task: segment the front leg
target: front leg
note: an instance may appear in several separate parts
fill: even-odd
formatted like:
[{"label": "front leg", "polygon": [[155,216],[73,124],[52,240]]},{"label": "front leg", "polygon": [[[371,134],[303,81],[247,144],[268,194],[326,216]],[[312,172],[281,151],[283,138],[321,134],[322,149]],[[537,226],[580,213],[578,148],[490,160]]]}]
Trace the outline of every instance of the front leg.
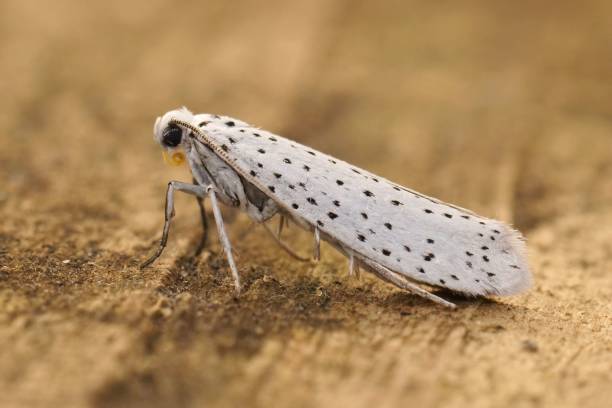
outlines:
[{"label": "front leg", "polygon": [[228,261],[229,266],[235,282],[236,293],[240,295],[241,286],[238,271],[234,261],[231,249],[231,245],[225,230],[222,215],[218,203],[215,191],[215,187],[212,185],[205,187],[198,185],[175,181],[171,181],[168,185],[166,196],[165,215],[165,222],[161,241],[156,253],[142,264],[141,268],[148,266],[160,256],[166,246],[169,233],[169,229],[171,220],[174,216],[174,191],[180,191],[200,197],[209,196],[218,231],[219,237]]},{"label": "front leg", "polygon": [[234,279],[236,294],[239,295],[241,290],[240,278],[232,255],[231,244],[225,230],[222,216],[217,199],[214,186],[211,185],[206,188],[211,204],[217,227],[219,238],[224,249],[230,269]]},{"label": "front leg", "polygon": [[165,221],[161,240],[157,251],[140,266],[144,268],[152,263],[163,254],[162,253],[166,246],[168,238],[170,225],[171,221],[175,214],[174,209],[174,191],[180,191],[200,197],[206,197],[206,189],[200,185],[192,184],[176,181],[169,181],[166,194],[165,215]]}]

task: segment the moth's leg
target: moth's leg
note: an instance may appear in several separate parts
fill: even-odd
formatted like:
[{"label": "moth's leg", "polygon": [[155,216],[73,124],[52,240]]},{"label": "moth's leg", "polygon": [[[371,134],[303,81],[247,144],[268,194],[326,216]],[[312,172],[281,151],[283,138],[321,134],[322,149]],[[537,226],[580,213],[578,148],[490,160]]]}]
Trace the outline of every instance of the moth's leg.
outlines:
[{"label": "moth's leg", "polygon": [[210,185],[206,189],[211,202],[213,213],[217,227],[219,237],[228,261],[229,266],[234,279],[236,294],[239,295],[241,290],[240,279],[238,272],[232,253],[231,244],[225,230],[222,216],[217,199],[214,186]]},{"label": "moth's leg", "polygon": [[349,266],[348,264],[349,272],[349,276],[351,277],[356,276],[358,280],[359,278],[360,280],[360,270],[358,261],[355,258],[353,251],[349,251],[348,254]]},{"label": "moth's leg", "polygon": [[279,245],[282,248],[291,256],[297,260],[304,262],[309,262],[310,260],[309,258],[301,256],[294,251],[288,246],[280,239],[279,235],[275,234],[268,226],[267,224],[263,223],[261,224],[263,225],[265,230],[272,236]]},{"label": "moth's leg", "polygon": [[286,219],[284,215],[282,213],[279,218],[279,220],[277,228],[277,234],[278,241],[280,241],[282,232]]},{"label": "moth's leg", "polygon": [[366,258],[360,260],[366,265],[370,267],[373,272],[381,278],[391,283],[400,288],[408,291],[439,304],[452,309],[456,308],[456,305],[423,289],[417,285],[410,282],[400,275],[377,263]]},{"label": "moth's leg", "polygon": [[314,252],[313,257],[316,262],[320,261],[320,232],[317,226],[315,226],[314,229]]},{"label": "moth's leg", "polygon": [[196,248],[194,255],[196,257],[200,255],[206,246],[208,238],[208,226],[207,219],[205,211],[204,200],[202,197],[196,196],[196,199],[198,204],[200,215],[202,227],[202,234],[200,238],[200,242]]},{"label": "moth's leg", "polygon": [[148,266],[161,256],[162,253],[166,246],[168,238],[170,225],[171,221],[175,214],[174,209],[174,191],[180,191],[200,197],[206,196],[205,195],[206,190],[201,186],[177,181],[169,181],[166,193],[165,216],[165,221],[161,240],[157,251],[149,258],[141,264],[141,268]]},{"label": "moth's leg", "polygon": [[[280,217],[276,234],[272,232],[265,222],[279,212],[279,209],[275,202],[271,200],[266,200],[261,208],[254,205],[248,205],[246,211],[249,217],[254,221],[263,225],[266,230],[284,250],[297,260],[307,262],[311,259],[299,255],[285,244],[281,239],[281,234],[284,226],[288,224],[288,220],[284,214],[280,213]],[[251,198],[257,193],[251,190]]]}]

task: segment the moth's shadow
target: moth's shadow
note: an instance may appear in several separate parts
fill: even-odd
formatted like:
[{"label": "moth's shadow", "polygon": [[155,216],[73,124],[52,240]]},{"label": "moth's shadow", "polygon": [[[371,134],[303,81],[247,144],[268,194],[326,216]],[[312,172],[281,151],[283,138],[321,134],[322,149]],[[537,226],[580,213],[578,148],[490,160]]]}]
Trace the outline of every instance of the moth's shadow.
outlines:
[{"label": "moth's shadow", "polygon": [[476,309],[483,312],[494,313],[500,317],[508,315],[514,315],[518,312],[523,312],[529,309],[522,306],[508,303],[505,303],[501,300],[494,298],[468,296],[448,290],[438,289],[431,293],[446,300],[456,305],[455,309],[446,308],[421,297],[408,292],[396,291],[388,296],[381,299],[379,306],[391,310],[404,310],[408,307],[412,309],[427,310],[431,312],[457,314],[472,314]]},{"label": "moth's shadow", "polygon": [[[233,284],[222,253],[211,253],[207,259],[196,259],[189,255],[179,258],[162,281],[161,292],[172,298],[186,292],[193,296],[200,318],[190,317],[193,322],[191,331],[202,332],[216,344],[220,353],[256,353],[268,337],[282,337],[297,327],[317,331],[347,331],[362,330],[364,318],[371,320],[373,325],[421,324],[417,322],[437,320],[446,321],[476,318],[485,315],[503,319],[521,312],[521,307],[486,298],[466,297],[447,290],[435,290],[435,294],[457,305],[457,309],[450,309],[418,296],[395,288],[368,275],[356,284],[351,284],[346,278],[329,279],[330,275],[322,276],[307,274],[277,276],[271,268],[260,266],[252,266],[241,270],[243,291],[239,298],[235,296]],[[382,317],[373,319],[372,314]]]}]

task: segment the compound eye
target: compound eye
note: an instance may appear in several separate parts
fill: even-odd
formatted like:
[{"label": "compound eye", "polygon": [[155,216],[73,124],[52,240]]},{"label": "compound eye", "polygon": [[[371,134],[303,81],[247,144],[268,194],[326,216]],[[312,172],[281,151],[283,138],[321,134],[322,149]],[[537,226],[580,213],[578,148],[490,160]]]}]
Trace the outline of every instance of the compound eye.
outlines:
[{"label": "compound eye", "polygon": [[182,135],[182,129],[175,125],[170,125],[163,131],[162,136],[162,143],[169,147],[175,147],[179,145],[181,141]]}]

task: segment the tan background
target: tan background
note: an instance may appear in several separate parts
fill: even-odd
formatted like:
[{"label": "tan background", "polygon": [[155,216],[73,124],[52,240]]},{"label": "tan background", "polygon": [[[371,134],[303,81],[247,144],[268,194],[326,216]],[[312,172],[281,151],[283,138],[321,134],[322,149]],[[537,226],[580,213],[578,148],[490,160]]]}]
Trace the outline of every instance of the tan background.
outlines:
[{"label": "tan background", "polygon": [[[612,400],[611,298],[612,294],[612,4],[608,1],[336,1],[165,2],[160,0],[87,2],[2,0],[0,12],[0,401],[2,407],[325,406],[550,406],[603,407]],[[260,228],[245,236],[249,223],[239,214],[230,227],[247,291],[237,302],[232,296],[232,285],[214,235],[210,251],[197,260],[190,255],[200,233],[194,200],[180,196],[169,247],[160,262],[142,272],[136,266],[150,253],[161,233],[164,189],[168,179],[189,179],[186,170],[165,168],[151,131],[155,116],[183,104],[196,111],[230,114],[310,145],[423,192],[513,223],[527,235],[536,286],[524,296],[497,300],[451,298],[461,306],[452,312],[368,278],[348,280],[345,261],[326,246],[323,262],[315,266],[299,265],[276,248]],[[288,241],[305,252],[312,238],[291,230]]]}]

